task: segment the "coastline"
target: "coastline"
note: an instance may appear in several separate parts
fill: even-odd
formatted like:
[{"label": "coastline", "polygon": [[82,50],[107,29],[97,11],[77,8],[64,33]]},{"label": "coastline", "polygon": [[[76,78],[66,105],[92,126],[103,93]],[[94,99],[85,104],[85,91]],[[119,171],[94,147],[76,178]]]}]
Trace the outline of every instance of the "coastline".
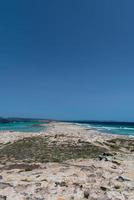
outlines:
[{"label": "coastline", "polygon": [[[18,141],[16,140],[22,139],[26,137],[33,137],[38,135],[39,136],[53,135],[58,134],[62,134],[66,136],[70,136],[70,134],[74,134],[76,135],[74,136],[81,137],[87,139],[91,138],[91,137],[95,139],[95,138],[98,139],[101,137],[102,139],[105,138],[105,139],[119,137],[117,136],[119,135],[103,133],[98,131],[94,129],[89,129],[82,126],[80,126],[80,124],[69,123],[63,122],[49,122],[51,123],[47,124],[47,129],[43,131],[37,132],[26,132],[8,131],[0,131],[0,143],[4,143]],[[46,124],[41,124],[41,126],[45,126],[46,128]],[[127,137],[129,136],[118,136],[120,137]],[[72,130],[76,132],[74,133],[75,132],[72,133]]]},{"label": "coastline", "polygon": [[[0,167],[0,199],[4,198],[8,200],[14,199],[15,200],[39,199],[56,200],[72,200],[70,199],[78,200],[91,199],[95,200],[99,199],[102,200],[107,199],[116,200],[134,199],[133,191],[134,187],[134,140],[126,136],[116,135],[98,132],[97,130],[89,129],[83,127],[79,125],[60,122],[50,122],[46,130],[36,133],[0,132],[0,151],[2,151],[0,159],[1,160]],[[48,148],[44,149],[48,151],[47,160],[41,162],[40,156],[45,152],[41,148],[41,154],[38,154],[38,157],[33,158],[29,157],[25,160],[23,157],[25,153],[25,148],[31,148],[28,146],[20,146],[23,144],[21,143],[16,150],[10,153],[9,148],[16,148],[15,144],[18,142],[22,142],[24,144],[32,145],[31,140],[36,146],[39,141],[39,148],[41,146],[44,139],[48,141]],[[22,155],[20,159],[15,157],[14,152],[20,152],[20,147],[23,147]],[[51,153],[58,157],[51,157],[50,152],[53,152]],[[58,156],[53,153],[57,151],[58,152]],[[87,148],[86,152],[82,147]],[[54,151],[51,150],[55,147]]]}]

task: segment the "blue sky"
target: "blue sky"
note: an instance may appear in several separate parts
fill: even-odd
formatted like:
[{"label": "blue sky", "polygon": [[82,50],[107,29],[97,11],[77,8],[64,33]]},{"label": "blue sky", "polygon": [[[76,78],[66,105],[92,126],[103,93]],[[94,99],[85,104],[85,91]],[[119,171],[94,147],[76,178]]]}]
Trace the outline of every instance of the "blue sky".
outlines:
[{"label": "blue sky", "polygon": [[134,2],[131,0],[114,0],[110,1],[106,0],[92,0],[88,1],[74,0],[56,0],[42,0],[38,1],[32,0],[24,1],[12,0],[0,1],[0,116],[15,116],[64,119],[80,119],[113,120],[119,120],[134,121],[134,108],[133,104],[134,100],[134,27],[133,23],[134,19]]}]

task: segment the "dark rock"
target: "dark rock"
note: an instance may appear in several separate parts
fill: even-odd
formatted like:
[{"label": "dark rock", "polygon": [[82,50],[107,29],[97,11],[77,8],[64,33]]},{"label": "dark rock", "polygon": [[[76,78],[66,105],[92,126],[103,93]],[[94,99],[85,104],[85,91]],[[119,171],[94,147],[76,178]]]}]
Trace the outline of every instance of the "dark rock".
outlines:
[{"label": "dark rock", "polygon": [[112,161],[112,157],[100,155],[99,158],[100,162],[101,160],[108,161]]},{"label": "dark rock", "polygon": [[113,165],[115,166],[110,167],[113,169],[117,169],[117,166]]},{"label": "dark rock", "polygon": [[81,143],[82,142],[81,139],[78,139],[78,143]]},{"label": "dark rock", "polygon": [[100,189],[104,191],[105,191],[109,188],[104,187],[106,186],[101,186]]},{"label": "dark rock", "polygon": [[104,159],[104,156],[103,155],[99,155],[99,157],[98,157],[100,161]]},{"label": "dark rock", "polygon": [[118,190],[118,188],[119,190],[121,186],[119,185],[115,185],[114,188]]},{"label": "dark rock", "polygon": [[110,161],[112,161],[113,157],[115,154],[115,153],[108,152],[104,152],[103,154],[99,156],[99,160]]},{"label": "dark rock", "polygon": [[130,181],[131,180],[126,177],[120,176],[119,177],[118,176],[116,180],[122,182],[126,181]]},{"label": "dark rock", "polygon": [[80,189],[84,188],[83,187],[83,185],[80,185]]},{"label": "dark rock", "polygon": [[113,158],[111,157],[110,157],[105,157],[105,161],[110,161],[111,163]]},{"label": "dark rock", "polygon": [[103,153],[103,156],[114,156],[116,154],[114,153],[107,152]]},{"label": "dark rock", "polygon": [[117,165],[121,165],[121,163],[115,160],[112,160],[112,164],[113,163]]},{"label": "dark rock", "polygon": [[89,192],[88,191],[84,191],[84,198],[88,199],[89,197]]},{"label": "dark rock", "polygon": [[74,200],[74,196],[71,196],[70,199],[73,200]]},{"label": "dark rock", "polygon": [[7,196],[0,195],[0,200],[7,200]]},{"label": "dark rock", "polygon": [[55,182],[55,186],[57,187],[58,186],[64,187],[68,187],[66,183],[67,182],[61,181],[63,182]]}]

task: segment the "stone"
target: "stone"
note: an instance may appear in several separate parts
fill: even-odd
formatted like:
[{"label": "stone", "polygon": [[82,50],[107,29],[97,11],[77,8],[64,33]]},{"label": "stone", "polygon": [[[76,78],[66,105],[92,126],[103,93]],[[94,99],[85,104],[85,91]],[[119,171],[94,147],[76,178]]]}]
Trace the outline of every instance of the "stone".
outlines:
[{"label": "stone", "polygon": [[100,188],[101,190],[106,191],[108,188],[104,186],[101,186]]},{"label": "stone", "polygon": [[131,180],[126,177],[120,176],[119,176],[115,179],[118,181],[122,182],[126,181],[130,181]]},{"label": "stone", "polygon": [[109,156],[105,157],[105,161],[112,161],[113,158],[111,157],[107,157]]},{"label": "stone", "polygon": [[118,190],[119,189],[122,187],[119,185],[115,185],[114,188]]},{"label": "stone", "polygon": [[74,200],[74,196],[72,196],[71,195],[70,200]]},{"label": "stone", "polygon": [[7,200],[7,196],[1,195],[0,196],[0,200]]},{"label": "stone", "polygon": [[109,156],[100,155],[99,158],[100,162],[101,160],[108,161],[112,161],[113,158]]},{"label": "stone", "polygon": [[120,162],[116,160],[112,160],[112,164],[113,163],[117,165],[121,165],[121,163]]},{"label": "stone", "polygon": [[0,182],[0,189],[4,189],[8,187],[12,187],[12,185],[8,183]]},{"label": "stone", "polygon": [[104,154],[103,152],[103,156],[114,156],[115,154],[109,152],[105,152]]},{"label": "stone", "polygon": [[104,157],[101,155],[98,157],[100,161],[103,160]]},{"label": "stone", "polygon": [[84,198],[88,199],[89,197],[89,192],[88,191],[84,191]]},{"label": "stone", "polygon": [[59,186],[62,187],[68,187],[66,183],[67,182],[61,181],[63,182],[55,182],[55,187]]}]

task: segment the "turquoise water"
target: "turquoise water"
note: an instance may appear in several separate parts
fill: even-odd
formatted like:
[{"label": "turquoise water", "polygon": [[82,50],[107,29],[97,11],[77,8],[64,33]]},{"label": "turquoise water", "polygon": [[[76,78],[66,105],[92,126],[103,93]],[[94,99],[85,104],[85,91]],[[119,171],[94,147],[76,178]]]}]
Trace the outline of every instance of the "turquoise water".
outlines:
[{"label": "turquoise water", "polygon": [[95,124],[97,125],[91,124],[85,124],[84,126],[88,128],[92,128],[97,130],[101,132],[114,134],[125,135],[134,136],[134,127],[126,126],[115,125],[111,125],[105,124],[107,125],[101,124]]},{"label": "turquoise water", "polygon": [[87,128],[95,129],[101,132],[106,133],[114,134],[123,135],[134,136],[134,123],[124,122],[93,122],[95,123],[91,122],[84,122],[84,120],[81,124],[81,122],[76,122],[78,123],[82,126],[86,127]]},{"label": "turquoise water", "polygon": [[134,136],[134,127],[121,126],[117,125],[116,126],[114,125],[115,126],[107,125],[91,125],[90,127],[94,128],[101,132],[109,133],[114,134],[125,135]]},{"label": "turquoise water", "polygon": [[45,126],[41,126],[41,123],[39,122],[35,122],[37,121],[31,122],[31,121],[29,122],[12,122],[4,123],[0,123],[0,131],[10,131],[25,132],[39,132],[45,129],[46,128]]}]

